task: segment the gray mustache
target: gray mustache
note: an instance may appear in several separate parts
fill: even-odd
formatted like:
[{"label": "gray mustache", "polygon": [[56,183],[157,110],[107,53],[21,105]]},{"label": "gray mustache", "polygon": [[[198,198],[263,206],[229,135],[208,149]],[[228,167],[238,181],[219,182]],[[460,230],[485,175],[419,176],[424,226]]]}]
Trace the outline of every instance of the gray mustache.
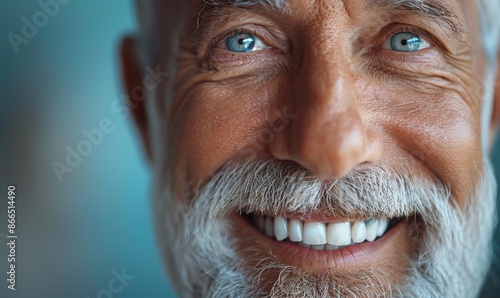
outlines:
[{"label": "gray mustache", "polygon": [[328,216],[354,218],[360,216],[372,218],[387,218],[406,217],[433,209],[435,200],[446,201],[450,199],[450,192],[437,178],[432,181],[425,177],[405,173],[381,164],[374,164],[355,169],[342,178],[329,181],[318,179],[306,169],[293,162],[273,159],[261,160],[249,159],[241,162],[230,162],[214,175],[207,185],[200,189],[194,197],[195,202],[199,196],[211,197],[210,204],[218,204],[220,208],[210,208],[220,210],[221,214],[213,214],[213,216],[223,216],[235,211],[243,211],[249,213],[262,213],[272,216],[277,215],[281,212],[300,213],[305,215],[319,212]]}]

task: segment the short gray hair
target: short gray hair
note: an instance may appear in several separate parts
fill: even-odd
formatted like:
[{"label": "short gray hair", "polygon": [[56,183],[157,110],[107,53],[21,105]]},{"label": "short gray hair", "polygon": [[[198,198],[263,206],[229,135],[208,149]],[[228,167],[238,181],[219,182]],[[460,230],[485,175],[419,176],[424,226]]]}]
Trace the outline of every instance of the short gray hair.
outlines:
[{"label": "short gray hair", "polygon": [[491,63],[496,61],[499,47],[500,43],[500,0],[479,0],[479,9],[481,16],[480,16],[482,31],[482,37],[484,50],[491,65],[495,66],[495,63]]}]

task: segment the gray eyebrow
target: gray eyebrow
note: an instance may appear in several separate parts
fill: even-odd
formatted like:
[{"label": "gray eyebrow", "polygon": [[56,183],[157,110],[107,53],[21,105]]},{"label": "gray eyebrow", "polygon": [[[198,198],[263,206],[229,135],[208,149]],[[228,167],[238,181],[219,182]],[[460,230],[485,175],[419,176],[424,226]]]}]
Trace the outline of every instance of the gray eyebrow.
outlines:
[{"label": "gray eyebrow", "polygon": [[441,19],[447,23],[455,34],[459,34],[464,33],[460,27],[459,18],[450,8],[443,4],[436,1],[426,0],[371,0],[371,6],[375,8],[387,9],[388,10],[412,11],[429,17]]},{"label": "gray eyebrow", "polygon": [[284,12],[289,12],[289,6],[287,0],[203,0],[204,5],[217,6],[230,6],[245,7],[249,7],[257,5],[260,5],[269,9]]},{"label": "gray eyebrow", "polygon": [[[369,0],[373,6],[390,9],[399,10],[411,10],[418,11],[422,13],[440,17],[445,16],[451,16],[453,15],[450,10],[443,5],[427,0]],[[268,7],[279,10],[288,8],[288,0],[203,0],[204,4],[215,5],[232,5],[242,7],[249,7],[259,5]]]},{"label": "gray eyebrow", "polygon": [[277,11],[281,13],[286,14],[290,12],[289,6],[287,0],[202,0],[199,13],[196,17],[196,28],[193,33],[194,34],[199,33],[200,24],[204,23],[203,19],[213,11],[217,11],[217,8],[230,7],[238,7],[249,8],[253,6],[260,6],[265,8],[271,11]]},{"label": "gray eyebrow", "polygon": [[[418,13],[425,16],[441,20],[448,24],[453,33],[459,35],[464,33],[459,24],[459,19],[450,8],[445,5],[434,0],[364,0],[369,2],[369,8],[376,8],[385,10],[402,11],[409,11]],[[204,5],[213,6],[225,6],[248,7],[259,5],[271,10],[283,12],[290,12],[289,6],[287,0],[203,0]],[[331,0],[335,2],[340,0]],[[351,0],[342,0],[346,2]]]},{"label": "gray eyebrow", "polygon": [[390,9],[403,10],[413,10],[417,11],[434,16],[439,16],[452,15],[451,11],[444,6],[439,4],[434,1],[422,0],[377,0],[372,2],[374,6],[378,6]]}]

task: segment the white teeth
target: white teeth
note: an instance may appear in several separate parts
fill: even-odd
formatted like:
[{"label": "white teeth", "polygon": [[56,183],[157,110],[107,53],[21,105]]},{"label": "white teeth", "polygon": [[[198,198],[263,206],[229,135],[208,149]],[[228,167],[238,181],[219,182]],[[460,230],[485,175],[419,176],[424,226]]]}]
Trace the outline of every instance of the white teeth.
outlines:
[{"label": "white teeth", "polygon": [[386,231],[388,227],[389,223],[389,221],[387,220],[380,220],[378,226],[377,234],[379,237],[383,235]]},{"label": "white teeth", "polygon": [[351,238],[354,243],[360,243],[366,240],[366,227],[364,222],[361,222],[355,221],[351,228]]},{"label": "white teeth", "polygon": [[346,246],[367,241],[372,242],[385,234],[389,226],[389,220],[378,220],[372,219],[364,221],[333,223],[305,222],[295,219],[287,219],[282,217],[254,216],[251,220],[257,228],[269,237],[275,238],[279,241],[285,241],[294,242],[304,247],[319,250],[336,250]]},{"label": "white teeth", "polygon": [[275,217],[274,220],[274,233],[277,240],[280,241],[285,239],[288,238],[288,227],[287,229],[288,224],[286,219],[281,217]]},{"label": "white teeth", "polygon": [[378,225],[378,221],[376,220],[368,220],[364,223],[366,223],[366,240],[370,242],[373,242],[377,236]]},{"label": "white teeth", "polygon": [[304,223],[303,234],[303,241],[305,244],[312,245],[322,245],[327,243],[326,236],[326,227],[324,223],[314,222],[306,222]]},{"label": "white teeth", "polygon": [[274,232],[273,221],[272,217],[266,217],[265,224],[265,231],[266,235],[270,237],[274,237]]},{"label": "white teeth", "polygon": [[344,222],[342,223],[331,223],[328,225],[327,232],[328,243],[336,246],[349,245],[351,242],[351,230],[350,223],[348,222]]},{"label": "white teeth", "polygon": [[291,241],[296,242],[302,242],[303,238],[303,223],[300,221],[295,219],[291,219],[289,222],[288,229],[289,237]]}]

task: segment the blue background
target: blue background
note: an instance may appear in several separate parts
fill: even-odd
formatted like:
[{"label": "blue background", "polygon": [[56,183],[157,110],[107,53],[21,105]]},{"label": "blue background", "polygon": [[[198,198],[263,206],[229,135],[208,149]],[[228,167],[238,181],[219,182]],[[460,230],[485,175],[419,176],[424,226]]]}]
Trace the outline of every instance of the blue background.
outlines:
[{"label": "blue background", "polygon": [[[134,3],[129,0],[68,0],[26,44],[20,44],[17,55],[7,37],[10,32],[21,35],[23,16],[31,20],[36,13],[42,10],[37,1],[4,0],[0,4],[0,85],[2,94],[0,155],[2,159],[1,186],[6,188],[9,182],[17,185],[17,291],[7,291],[6,273],[0,280],[0,297],[109,297],[103,294],[114,276],[112,272],[125,270],[126,274],[136,277],[112,297],[174,297],[164,274],[155,241],[150,209],[149,190],[150,176],[131,118],[121,119],[110,108],[111,103],[122,96],[118,55],[118,47],[121,37],[135,29]],[[55,161],[65,163],[66,146],[75,147],[84,137],[81,131],[97,128],[103,118],[109,118],[115,128],[113,132],[105,135],[102,140],[71,174],[64,174],[64,180],[60,183],[50,165]],[[6,220],[6,198],[0,200],[0,272],[7,271]],[[488,293],[483,297],[492,297],[500,288],[499,269],[495,266],[487,280]],[[498,154],[494,154],[495,169],[500,168]],[[495,240],[495,252],[499,249]],[[496,256],[494,264],[500,263]]]}]

